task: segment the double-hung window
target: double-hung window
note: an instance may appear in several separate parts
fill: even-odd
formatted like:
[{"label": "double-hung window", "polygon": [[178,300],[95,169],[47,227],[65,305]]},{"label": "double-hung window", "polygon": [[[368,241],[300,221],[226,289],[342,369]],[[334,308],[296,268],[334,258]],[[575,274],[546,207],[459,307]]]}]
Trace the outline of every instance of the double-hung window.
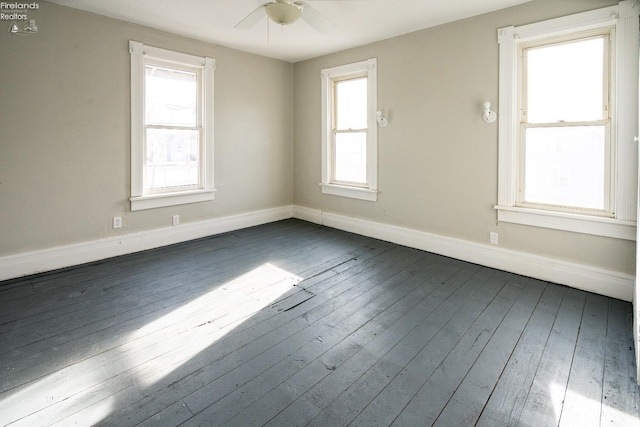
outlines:
[{"label": "double-hung window", "polygon": [[143,45],[142,43],[130,41],[131,60],[132,144],[132,182],[131,209],[137,210],[212,200],[214,195],[213,178],[213,78],[214,60],[207,58],[194,56]]},{"label": "double-hung window", "polygon": [[609,75],[611,57],[609,47],[615,31],[612,27],[592,34],[578,34],[566,39],[544,40],[521,46],[519,52],[522,62],[522,80],[520,113],[519,166],[517,205],[550,210],[557,210],[609,217],[614,216],[611,207],[611,139]]},{"label": "double-hung window", "polygon": [[628,1],[616,6],[520,27],[510,27],[499,30],[500,56],[499,200],[496,208],[501,221],[628,239],[635,239],[637,149],[634,145],[633,136],[637,130],[638,14]]},{"label": "double-hung window", "polygon": [[377,201],[377,130],[375,125],[376,101],[376,59],[322,70],[322,189],[323,193],[371,201]]}]

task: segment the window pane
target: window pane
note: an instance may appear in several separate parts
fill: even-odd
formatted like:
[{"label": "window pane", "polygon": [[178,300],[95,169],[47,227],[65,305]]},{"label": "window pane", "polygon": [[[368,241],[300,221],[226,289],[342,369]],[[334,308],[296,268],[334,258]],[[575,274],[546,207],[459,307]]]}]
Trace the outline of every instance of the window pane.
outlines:
[{"label": "window pane", "polygon": [[529,123],[549,123],[579,121],[591,121],[603,119],[604,67],[604,38],[600,37],[543,47],[527,49],[527,114]]},{"label": "window pane", "polygon": [[170,125],[197,126],[197,73],[182,71],[151,65],[146,65],[145,70],[145,106],[146,114],[145,119],[147,124],[162,125]]},{"label": "window pane", "polygon": [[605,126],[586,126],[581,127],[545,128],[530,128],[526,130],[525,193],[524,198],[526,202],[548,204],[580,208],[605,209]]},{"label": "window pane", "polygon": [[335,136],[335,150],[334,177],[335,181],[367,184],[366,172],[366,132],[357,132],[353,133],[337,133]]},{"label": "window pane", "polygon": [[199,131],[191,130],[147,129],[146,142],[146,164],[145,187],[149,189],[158,189],[170,187],[199,185]]},{"label": "window pane", "polygon": [[357,129],[363,129],[367,128],[367,77],[339,81],[335,83],[336,129],[340,130]]}]

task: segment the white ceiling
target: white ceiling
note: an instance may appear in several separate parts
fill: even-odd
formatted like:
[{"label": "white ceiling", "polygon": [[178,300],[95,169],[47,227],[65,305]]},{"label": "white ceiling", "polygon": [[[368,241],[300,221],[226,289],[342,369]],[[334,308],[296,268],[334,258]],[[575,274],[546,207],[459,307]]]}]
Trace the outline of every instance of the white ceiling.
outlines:
[{"label": "white ceiling", "polygon": [[327,34],[321,34],[301,19],[288,26],[280,26],[271,22],[268,27],[266,15],[252,28],[247,30],[237,29],[233,27],[266,0],[49,0],[54,3],[84,10],[130,22],[213,43],[291,62],[295,62],[307,59],[457,20],[524,3],[532,0],[306,0],[311,6],[335,23],[335,28]]}]

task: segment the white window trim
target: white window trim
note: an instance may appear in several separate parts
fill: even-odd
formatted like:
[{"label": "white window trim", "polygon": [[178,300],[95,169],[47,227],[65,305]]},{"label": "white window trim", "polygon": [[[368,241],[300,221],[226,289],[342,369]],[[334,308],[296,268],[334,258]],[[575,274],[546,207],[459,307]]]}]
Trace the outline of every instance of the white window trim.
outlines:
[{"label": "white window trim", "polygon": [[[368,201],[377,201],[378,192],[377,187],[377,168],[378,162],[377,157],[378,149],[376,115],[377,107],[377,60],[374,58],[364,61],[321,70],[321,79],[322,143],[322,180],[321,185],[322,193]],[[339,185],[331,182],[332,173],[331,150],[332,118],[333,108],[331,84],[332,80],[337,77],[346,77],[350,75],[364,74],[367,76],[367,109],[367,182],[366,186],[359,186]]]},{"label": "white window trim", "polygon": [[[637,144],[634,139],[638,126],[638,9],[633,7],[631,1],[622,1],[618,5],[518,27],[507,27],[498,30],[500,55],[499,138],[498,203],[495,207],[500,221],[630,240],[636,239],[637,168]],[[609,218],[516,207],[517,175],[517,142],[519,126],[517,90],[518,80],[518,44],[555,36],[560,36],[610,26],[616,26],[616,57],[615,72],[616,88],[613,97],[615,116],[612,122],[612,137],[615,141],[613,151],[615,166],[613,205],[614,218]]]},{"label": "white window trim", "polygon": [[[214,162],[214,125],[213,120],[214,78],[215,60],[207,57],[200,57],[145,45],[136,41],[129,41],[129,50],[131,58],[131,210],[133,211],[214,200],[215,193],[213,168]],[[203,91],[204,95],[203,104],[203,151],[202,156],[203,180],[201,189],[157,194],[144,194],[143,174],[145,153],[144,146],[144,116],[145,58],[154,59],[197,67],[203,69]]]}]

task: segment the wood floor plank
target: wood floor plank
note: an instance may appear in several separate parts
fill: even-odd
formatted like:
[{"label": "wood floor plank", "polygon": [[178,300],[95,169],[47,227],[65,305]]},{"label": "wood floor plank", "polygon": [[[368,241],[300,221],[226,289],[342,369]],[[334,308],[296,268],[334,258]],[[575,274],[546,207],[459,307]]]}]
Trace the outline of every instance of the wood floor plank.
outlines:
[{"label": "wood floor plank", "polygon": [[547,284],[533,279],[528,281],[524,289],[476,360],[472,367],[455,391],[446,405],[435,421],[434,426],[444,427],[454,425],[475,425],[481,413],[489,398],[492,386],[496,384],[526,326],[546,287]]},{"label": "wood floor plank", "polygon": [[603,389],[602,410],[600,420],[600,426],[615,426],[619,425],[640,426],[640,387],[635,381],[636,373],[635,369],[633,336],[627,331],[632,330],[633,316],[631,305],[618,300],[609,299],[609,311],[605,351],[605,367],[603,383]]},{"label": "wood floor plank", "polygon": [[[376,387],[368,393],[374,401],[362,400],[368,405],[365,410],[366,414],[361,419],[356,419],[355,424],[367,423],[368,414],[382,410],[388,416],[398,405],[398,401],[402,399],[401,395],[406,391],[404,380],[411,376],[423,366],[438,358],[438,351],[446,351],[448,337],[465,328],[466,319],[475,318],[504,285],[504,281],[496,276],[491,276],[490,287],[477,283],[473,286],[479,288],[456,294],[454,299],[447,301],[446,305],[441,306],[435,316],[408,335],[405,340],[395,347],[382,358],[393,362],[398,365],[398,369],[391,371],[380,369],[390,383],[389,387],[383,391]],[[370,377],[376,378],[369,372],[358,381],[356,386],[346,392],[350,394],[357,393],[371,381]],[[427,354],[433,358],[428,361],[423,357]],[[386,396],[392,397],[387,402]],[[367,412],[373,408],[376,410]]]},{"label": "wood floor plank", "polygon": [[575,290],[569,288],[564,296],[540,362],[537,367],[535,376],[516,425],[529,426],[533,419],[541,425],[558,425],[562,406],[570,371],[586,298],[586,293]]},{"label": "wood floor plank", "polygon": [[556,285],[547,286],[543,295],[523,333],[520,341],[517,345],[506,367],[491,394],[476,425],[480,427],[489,427],[514,425],[519,420],[522,407],[527,397],[555,319],[565,292],[567,288]]},{"label": "wood floor plank", "polygon": [[600,420],[605,359],[605,350],[608,310],[608,298],[593,294],[588,294],[586,300],[568,382],[562,406],[559,427],[580,425],[585,427],[594,426],[600,426]]},{"label": "wood floor plank", "polygon": [[498,295],[487,306],[457,341],[441,362],[432,364],[427,376],[421,377],[427,380],[417,386],[416,392],[395,420],[390,424],[399,426],[416,425],[430,425],[434,423],[442,409],[446,404],[492,336],[522,292],[524,287],[521,277],[512,277]]}]

